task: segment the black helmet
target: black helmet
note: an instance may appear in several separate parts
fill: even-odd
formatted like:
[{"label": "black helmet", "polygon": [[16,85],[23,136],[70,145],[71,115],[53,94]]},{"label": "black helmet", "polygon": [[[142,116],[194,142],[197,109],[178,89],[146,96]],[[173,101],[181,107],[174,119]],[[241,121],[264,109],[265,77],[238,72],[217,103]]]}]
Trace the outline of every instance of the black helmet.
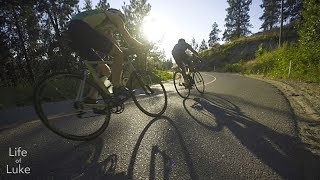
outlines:
[{"label": "black helmet", "polygon": [[120,10],[112,8],[110,8],[106,11],[111,12],[117,14],[123,21],[124,23],[125,21],[125,16]]},{"label": "black helmet", "polygon": [[178,43],[187,43],[184,41],[186,40],[182,38],[178,40]]}]

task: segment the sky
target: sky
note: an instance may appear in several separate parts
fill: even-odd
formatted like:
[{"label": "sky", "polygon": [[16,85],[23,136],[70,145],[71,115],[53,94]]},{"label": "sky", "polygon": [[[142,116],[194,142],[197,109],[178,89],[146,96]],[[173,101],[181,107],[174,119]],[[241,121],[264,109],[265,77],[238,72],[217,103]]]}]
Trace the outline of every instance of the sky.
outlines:
[{"label": "sky", "polygon": [[[143,29],[148,39],[156,43],[160,49],[164,49],[167,58],[171,58],[171,51],[179,38],[183,38],[189,43],[193,37],[199,45],[203,39],[207,42],[209,38],[209,34],[212,28],[212,24],[216,22],[220,31],[219,38],[221,38],[225,28],[226,9],[228,8],[227,0],[146,0],[151,6],[151,10],[149,16],[145,18]],[[253,33],[259,32],[262,23],[259,19],[263,12],[259,5],[262,4],[262,0],[252,0],[252,4],[250,6],[250,23],[254,26],[249,30]],[[108,0],[111,7],[122,10],[123,2],[129,5],[129,0]],[[95,6],[99,0],[92,0],[93,5]],[[82,7],[84,0],[80,0],[79,6]],[[219,42],[223,44],[223,41]]]}]

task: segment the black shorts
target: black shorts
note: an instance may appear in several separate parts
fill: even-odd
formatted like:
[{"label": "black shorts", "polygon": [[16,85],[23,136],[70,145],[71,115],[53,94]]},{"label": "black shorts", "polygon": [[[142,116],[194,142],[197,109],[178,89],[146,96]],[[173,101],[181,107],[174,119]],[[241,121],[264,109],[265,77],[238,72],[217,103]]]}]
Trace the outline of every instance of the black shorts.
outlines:
[{"label": "black shorts", "polygon": [[85,58],[85,60],[94,61],[98,61],[102,59],[91,49],[107,54],[110,52],[113,44],[109,39],[101,34],[97,31],[92,28],[86,23],[80,20],[71,20],[68,26],[68,34],[72,42],[71,47],[79,53],[80,57]]},{"label": "black shorts", "polygon": [[188,66],[192,65],[192,62],[189,56],[184,52],[185,53],[172,53],[172,54],[174,58],[174,59],[179,67],[183,67],[185,65],[190,65]]}]

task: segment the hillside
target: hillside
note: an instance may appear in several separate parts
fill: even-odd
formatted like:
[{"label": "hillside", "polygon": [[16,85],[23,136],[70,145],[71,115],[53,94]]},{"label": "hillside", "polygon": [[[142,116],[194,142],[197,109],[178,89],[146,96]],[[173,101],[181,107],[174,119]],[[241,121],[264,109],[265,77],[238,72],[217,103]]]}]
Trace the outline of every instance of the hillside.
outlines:
[{"label": "hillside", "polygon": [[[274,49],[278,47],[279,37],[279,27],[269,31],[264,32],[260,32],[247,37],[240,38],[234,41],[225,43],[226,44],[218,45],[210,49],[199,52],[204,58],[208,65],[206,70],[211,70],[214,68],[219,71],[223,71],[225,66],[228,64],[232,64],[240,62],[245,62],[251,60],[255,58],[257,53],[262,53],[262,51],[269,51]],[[297,32],[293,25],[288,25],[284,27],[283,34],[283,40],[286,42],[297,42],[298,38]]]}]

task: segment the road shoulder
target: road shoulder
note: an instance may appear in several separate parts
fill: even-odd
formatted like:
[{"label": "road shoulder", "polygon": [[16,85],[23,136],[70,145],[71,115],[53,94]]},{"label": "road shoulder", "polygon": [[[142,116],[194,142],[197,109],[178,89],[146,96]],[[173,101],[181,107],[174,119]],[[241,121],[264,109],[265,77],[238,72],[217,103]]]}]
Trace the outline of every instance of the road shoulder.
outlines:
[{"label": "road shoulder", "polygon": [[244,75],[247,77],[253,78],[264,81],[271,84],[279,89],[285,96],[289,102],[292,108],[294,113],[297,126],[298,134],[305,149],[308,150],[320,158],[320,115],[319,111],[320,105],[320,98],[319,83],[312,86],[306,83],[295,81],[289,81],[272,79],[261,76],[253,75]]}]

